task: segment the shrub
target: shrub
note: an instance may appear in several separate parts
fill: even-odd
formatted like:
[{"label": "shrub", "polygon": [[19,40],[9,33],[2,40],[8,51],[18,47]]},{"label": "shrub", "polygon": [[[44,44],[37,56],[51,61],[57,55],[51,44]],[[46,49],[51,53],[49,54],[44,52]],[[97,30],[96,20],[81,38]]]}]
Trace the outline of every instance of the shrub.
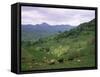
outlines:
[{"label": "shrub", "polygon": [[55,59],[51,59],[49,62],[50,66],[51,65],[56,63],[56,60]]},{"label": "shrub", "polygon": [[68,60],[70,61],[80,57],[81,55],[81,53],[77,51],[70,51],[68,54]]},{"label": "shrub", "polygon": [[51,50],[47,47],[39,47],[38,50],[40,51],[49,52]]},{"label": "shrub", "polygon": [[59,63],[63,63],[65,61],[63,60],[65,59],[61,58],[57,60]]}]

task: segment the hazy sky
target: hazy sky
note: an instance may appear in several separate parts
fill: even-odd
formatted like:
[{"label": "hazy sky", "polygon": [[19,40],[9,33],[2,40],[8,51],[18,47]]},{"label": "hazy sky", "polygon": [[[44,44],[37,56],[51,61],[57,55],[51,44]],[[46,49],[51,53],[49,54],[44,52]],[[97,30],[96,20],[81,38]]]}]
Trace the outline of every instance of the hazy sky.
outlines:
[{"label": "hazy sky", "polygon": [[40,24],[44,22],[45,22],[52,25],[63,24],[67,24],[75,26],[79,25],[80,23],[87,22],[95,18],[95,11],[93,10],[85,10],[71,9],[66,9],[52,8],[37,7],[22,6],[22,10],[21,14],[22,18],[22,24],[34,24],[32,25],[36,24]]}]

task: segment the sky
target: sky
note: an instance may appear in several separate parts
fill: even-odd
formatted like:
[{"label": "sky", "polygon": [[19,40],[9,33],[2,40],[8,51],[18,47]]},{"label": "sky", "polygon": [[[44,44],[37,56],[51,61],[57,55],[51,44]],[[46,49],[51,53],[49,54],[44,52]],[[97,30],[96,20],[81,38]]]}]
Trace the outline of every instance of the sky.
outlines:
[{"label": "sky", "polygon": [[68,9],[56,8],[52,8],[38,7],[24,6],[22,6],[21,9],[21,17],[22,25],[31,24],[33,25],[38,24],[44,23],[44,22],[49,24],[52,25],[59,25],[63,24],[66,25],[64,24],[75,26],[77,26],[82,23],[90,21],[95,18],[95,11],[93,10],[87,10],[73,9]]}]

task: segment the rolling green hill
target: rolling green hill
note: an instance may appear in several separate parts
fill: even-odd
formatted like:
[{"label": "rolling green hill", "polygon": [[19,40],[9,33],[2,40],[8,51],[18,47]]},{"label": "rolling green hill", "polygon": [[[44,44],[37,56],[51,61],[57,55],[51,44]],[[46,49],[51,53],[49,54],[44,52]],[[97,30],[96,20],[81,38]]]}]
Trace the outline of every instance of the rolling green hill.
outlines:
[{"label": "rolling green hill", "polygon": [[22,49],[21,66],[22,70],[34,70],[49,69],[66,68],[70,68],[87,67],[91,67],[95,66],[95,19],[91,21],[86,23],[81,24],[77,27],[68,31],[62,32],[58,34],[52,35],[54,36],[49,36],[43,39],[39,39],[38,41],[32,42],[28,41],[22,42]]}]

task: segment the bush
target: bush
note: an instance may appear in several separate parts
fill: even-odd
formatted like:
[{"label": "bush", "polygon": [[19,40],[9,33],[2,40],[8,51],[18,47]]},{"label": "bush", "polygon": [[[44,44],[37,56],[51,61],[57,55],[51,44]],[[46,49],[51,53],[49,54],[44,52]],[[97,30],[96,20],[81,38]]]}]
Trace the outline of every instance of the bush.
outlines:
[{"label": "bush", "polygon": [[57,60],[59,63],[63,63],[65,61],[63,60],[65,59],[61,58]]},{"label": "bush", "polygon": [[56,60],[55,59],[51,59],[49,62],[50,66],[51,65],[56,63]]},{"label": "bush", "polygon": [[40,48],[40,51],[49,52],[51,50],[47,47],[44,47]]},{"label": "bush", "polygon": [[68,60],[70,61],[80,57],[81,55],[81,53],[77,51],[70,51],[68,54]]}]

